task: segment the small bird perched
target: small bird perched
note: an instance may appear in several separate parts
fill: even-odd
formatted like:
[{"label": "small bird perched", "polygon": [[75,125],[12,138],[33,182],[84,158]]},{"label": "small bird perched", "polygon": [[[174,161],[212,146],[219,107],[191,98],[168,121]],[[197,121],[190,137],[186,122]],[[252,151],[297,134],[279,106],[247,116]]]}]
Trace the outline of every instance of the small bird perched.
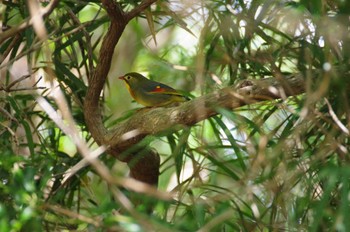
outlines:
[{"label": "small bird perched", "polygon": [[136,72],[132,72],[124,75],[118,78],[124,81],[129,92],[136,102],[143,105],[147,107],[152,107],[163,106],[178,102],[184,102],[190,100],[174,89],[164,84],[154,81],[148,79],[142,75]]}]

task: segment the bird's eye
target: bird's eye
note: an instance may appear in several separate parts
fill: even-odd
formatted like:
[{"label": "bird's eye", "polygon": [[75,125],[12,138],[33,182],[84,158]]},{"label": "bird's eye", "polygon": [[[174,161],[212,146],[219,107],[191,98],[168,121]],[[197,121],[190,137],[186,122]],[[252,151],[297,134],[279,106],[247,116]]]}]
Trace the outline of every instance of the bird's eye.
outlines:
[{"label": "bird's eye", "polygon": [[126,76],[126,79],[129,80],[131,79],[131,76]]}]

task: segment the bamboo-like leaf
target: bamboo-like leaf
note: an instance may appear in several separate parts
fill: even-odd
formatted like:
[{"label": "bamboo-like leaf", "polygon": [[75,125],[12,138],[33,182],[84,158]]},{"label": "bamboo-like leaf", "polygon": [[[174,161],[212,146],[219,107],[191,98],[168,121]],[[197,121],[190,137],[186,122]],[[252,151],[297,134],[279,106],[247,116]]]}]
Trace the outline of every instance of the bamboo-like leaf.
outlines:
[{"label": "bamboo-like leaf", "polygon": [[152,13],[150,9],[147,9],[143,12],[145,12],[146,17],[149,28],[153,39],[156,46],[157,46],[156,33],[154,23],[153,17]]},{"label": "bamboo-like leaf", "polygon": [[246,167],[244,160],[244,156],[240,149],[240,145],[239,147],[235,139],[230,131],[222,120],[217,117],[214,117],[215,120],[218,125],[223,131],[224,133],[231,145],[235,155],[236,155],[241,168],[245,171]]},{"label": "bamboo-like leaf", "polygon": [[315,210],[313,214],[313,222],[310,226],[310,231],[318,231],[318,229],[323,219],[328,216],[325,215],[326,211],[321,209],[323,209],[327,208],[327,204],[329,203],[331,196],[331,194],[335,187],[337,183],[338,179],[338,174],[339,174],[335,167],[327,167],[327,168],[322,174],[325,178],[326,176],[325,183],[325,188],[322,188],[323,192],[320,199],[315,202]]},{"label": "bamboo-like leaf", "polygon": [[198,37],[187,27],[187,23],[182,19],[173,11],[164,3],[163,2],[159,2],[159,6],[176,22],[178,26],[179,26],[186,31],[192,35],[196,37]]},{"label": "bamboo-like leaf", "polygon": [[172,155],[173,155],[175,163],[176,172],[178,180],[178,183],[180,183],[180,179],[181,171],[183,167],[184,161],[185,152],[186,148],[188,145],[188,138],[190,134],[191,130],[189,129],[184,129],[180,135],[179,138],[178,143],[177,143]]},{"label": "bamboo-like leaf", "polygon": [[28,119],[25,117],[23,117],[23,109],[19,107],[18,103],[16,101],[13,97],[7,97],[7,101],[9,102],[11,106],[14,110],[18,120],[22,125],[25,132],[26,138],[26,145],[28,146],[30,153],[31,156],[34,156],[34,150],[35,146],[33,138],[33,133],[29,124],[27,121]]}]

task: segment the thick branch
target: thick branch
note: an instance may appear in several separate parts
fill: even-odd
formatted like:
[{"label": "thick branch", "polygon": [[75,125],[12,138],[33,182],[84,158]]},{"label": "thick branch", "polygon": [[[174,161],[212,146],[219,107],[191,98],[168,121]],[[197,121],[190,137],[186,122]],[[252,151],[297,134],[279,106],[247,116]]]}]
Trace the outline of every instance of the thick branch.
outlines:
[{"label": "thick branch", "polygon": [[243,82],[238,86],[231,86],[210,94],[200,97],[188,102],[184,103],[179,106],[170,108],[161,108],[145,109],[138,112],[126,121],[119,124],[108,133],[108,139],[107,144],[109,144],[111,153],[121,159],[129,159],[124,157],[120,157],[120,152],[139,142],[147,135],[157,135],[170,130],[176,130],[186,126],[191,126],[201,121],[217,114],[217,109],[222,108],[233,109],[260,101],[284,98],[291,96],[300,94],[305,92],[303,79],[301,75],[296,75],[283,78],[283,82],[279,81],[275,78],[259,80],[249,80]]},{"label": "thick branch", "polygon": [[105,140],[106,128],[104,127],[101,115],[101,110],[99,106],[99,98],[107,77],[109,71],[111,66],[112,56],[113,58],[114,49],[122,34],[127,23],[125,19],[124,14],[121,9],[119,5],[113,1],[102,0],[103,5],[105,8],[111,20],[111,23],[107,33],[104,38],[101,48],[99,56],[99,62],[90,79],[84,104],[84,113],[86,122],[91,133],[95,140],[99,144],[105,144]]},{"label": "thick branch", "polygon": [[101,111],[99,103],[100,94],[105,84],[108,73],[110,69],[114,50],[128,22],[129,21],[147,7],[155,1],[153,0],[146,0],[128,14],[125,14],[122,10],[119,4],[112,0],[102,0],[102,3],[109,16],[111,23],[102,43],[99,56],[99,62],[90,79],[84,104],[84,114],[87,125],[93,137],[98,144],[103,144],[108,145],[108,141],[106,138],[107,131],[103,124]]}]

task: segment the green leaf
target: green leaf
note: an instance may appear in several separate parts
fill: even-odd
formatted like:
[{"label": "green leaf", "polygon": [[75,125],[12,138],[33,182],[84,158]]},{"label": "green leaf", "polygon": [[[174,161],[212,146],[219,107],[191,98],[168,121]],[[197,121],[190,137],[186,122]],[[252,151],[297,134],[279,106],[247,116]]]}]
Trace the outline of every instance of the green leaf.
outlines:
[{"label": "green leaf", "polygon": [[244,160],[244,155],[241,151],[241,149],[239,145],[237,144],[236,140],[233,136],[231,132],[226,125],[221,119],[216,116],[215,115],[214,119],[218,125],[223,131],[226,137],[230,143],[235,155],[236,155],[241,168],[245,171],[246,167]]},{"label": "green leaf", "polygon": [[178,183],[180,183],[180,178],[182,167],[183,169],[185,151],[188,145],[188,138],[190,134],[191,130],[188,128],[184,129],[183,130],[180,134],[178,142],[176,145],[175,149],[174,149],[172,154],[174,158],[176,171],[177,176],[178,180]]}]

